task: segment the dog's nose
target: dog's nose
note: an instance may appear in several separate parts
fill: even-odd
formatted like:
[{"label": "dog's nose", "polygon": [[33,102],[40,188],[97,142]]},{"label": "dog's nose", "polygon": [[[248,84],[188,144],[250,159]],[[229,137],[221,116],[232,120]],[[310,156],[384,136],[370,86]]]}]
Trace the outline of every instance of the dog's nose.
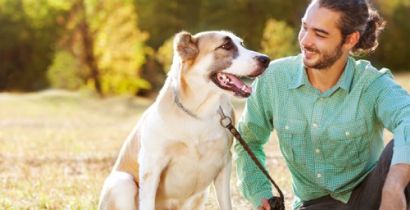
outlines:
[{"label": "dog's nose", "polygon": [[256,56],[256,58],[264,68],[267,68],[269,64],[270,60],[270,58],[266,56]]}]

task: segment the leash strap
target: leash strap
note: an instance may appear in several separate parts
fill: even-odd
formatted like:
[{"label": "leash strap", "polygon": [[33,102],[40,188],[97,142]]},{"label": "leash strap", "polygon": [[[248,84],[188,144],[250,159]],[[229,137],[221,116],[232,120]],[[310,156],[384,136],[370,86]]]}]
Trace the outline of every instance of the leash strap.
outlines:
[{"label": "leash strap", "polygon": [[231,118],[225,115],[221,107],[220,106],[218,112],[221,116],[221,120],[220,121],[221,125],[229,130],[239,142],[256,165],[265,176],[273,185],[278,192],[279,193],[279,197],[273,196],[269,201],[272,210],[283,210],[285,209],[284,204],[284,197],[283,193],[279,187],[271,177],[267,171],[256,157],[247,144],[243,139],[240,134],[237,130],[232,124],[232,122]]}]

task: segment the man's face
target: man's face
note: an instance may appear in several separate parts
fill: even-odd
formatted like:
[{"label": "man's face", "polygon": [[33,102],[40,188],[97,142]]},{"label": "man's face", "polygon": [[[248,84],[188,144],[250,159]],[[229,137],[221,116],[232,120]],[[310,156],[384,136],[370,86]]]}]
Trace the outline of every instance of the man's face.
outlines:
[{"label": "man's face", "polygon": [[337,22],[340,17],[340,13],[321,7],[319,7],[319,3],[315,0],[307,9],[303,18],[298,38],[303,58],[304,65],[308,68],[321,69],[325,69],[333,65],[343,54],[343,40],[341,32],[337,25]]}]

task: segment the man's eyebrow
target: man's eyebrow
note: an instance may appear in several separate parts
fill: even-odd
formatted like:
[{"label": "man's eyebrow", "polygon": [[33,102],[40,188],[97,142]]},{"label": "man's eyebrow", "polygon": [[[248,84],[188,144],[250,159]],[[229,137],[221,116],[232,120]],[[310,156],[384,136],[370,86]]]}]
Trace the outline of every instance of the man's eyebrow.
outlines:
[{"label": "man's eyebrow", "polygon": [[326,31],[322,29],[317,28],[313,28],[314,31],[325,34],[325,35],[329,35],[329,32]]},{"label": "man's eyebrow", "polygon": [[[313,30],[316,32],[323,33],[321,34],[329,35],[329,32],[323,29],[313,27]],[[302,25],[307,26],[306,22],[302,20]]]}]

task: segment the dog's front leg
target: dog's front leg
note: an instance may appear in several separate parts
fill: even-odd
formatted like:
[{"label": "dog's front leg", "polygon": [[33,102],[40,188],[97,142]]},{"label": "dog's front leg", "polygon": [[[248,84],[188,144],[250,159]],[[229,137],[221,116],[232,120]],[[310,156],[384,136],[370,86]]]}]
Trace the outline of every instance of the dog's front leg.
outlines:
[{"label": "dog's front leg", "polygon": [[214,184],[217,195],[217,199],[221,210],[232,210],[231,195],[230,190],[230,186],[231,166],[231,156],[229,156],[229,161],[228,159],[225,165],[219,173],[214,181]]},{"label": "dog's front leg", "polygon": [[140,174],[139,187],[140,185],[139,202],[139,210],[155,210],[155,202],[157,190],[160,181],[160,177],[163,169],[164,169],[168,162],[167,158],[161,157],[163,158],[158,158],[153,156],[142,157],[141,161]]}]

